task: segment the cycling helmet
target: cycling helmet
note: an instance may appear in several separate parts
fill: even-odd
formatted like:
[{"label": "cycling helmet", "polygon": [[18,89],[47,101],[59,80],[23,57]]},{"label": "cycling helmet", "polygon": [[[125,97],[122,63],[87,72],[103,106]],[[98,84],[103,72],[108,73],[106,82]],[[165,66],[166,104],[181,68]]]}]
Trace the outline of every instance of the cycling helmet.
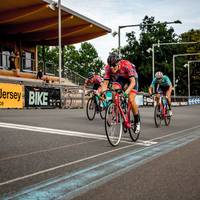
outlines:
[{"label": "cycling helmet", "polygon": [[155,78],[158,79],[162,79],[163,77],[163,73],[159,71],[157,73],[156,71]]},{"label": "cycling helmet", "polygon": [[95,73],[93,72],[89,72],[88,75],[88,79],[94,78],[93,77]]},{"label": "cycling helmet", "polygon": [[115,53],[110,53],[110,54],[107,59],[107,62],[110,67],[112,67],[116,66],[118,61],[120,60],[119,56]]}]

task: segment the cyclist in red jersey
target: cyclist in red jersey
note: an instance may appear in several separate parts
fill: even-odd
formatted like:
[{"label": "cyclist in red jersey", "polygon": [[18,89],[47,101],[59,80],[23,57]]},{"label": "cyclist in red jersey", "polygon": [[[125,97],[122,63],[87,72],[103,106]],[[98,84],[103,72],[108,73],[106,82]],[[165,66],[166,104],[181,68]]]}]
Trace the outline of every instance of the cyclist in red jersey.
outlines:
[{"label": "cyclist in red jersey", "polygon": [[93,90],[97,90],[100,91],[100,87],[102,83],[103,79],[98,75],[94,75],[96,74],[93,72],[89,72],[88,75],[88,77],[85,81],[84,85],[84,89],[89,85],[93,85]]},{"label": "cyclist in red jersey", "polygon": [[[136,67],[132,63],[127,60],[120,60],[118,55],[114,53],[111,53],[108,58],[107,60],[107,64],[105,67],[105,71],[104,80],[102,86],[102,92],[106,90],[110,81],[113,82],[118,82],[122,87],[125,91],[125,96],[127,96],[128,97],[131,104],[133,113],[134,115],[135,129],[135,133],[141,132],[140,131],[140,120],[138,108],[135,99],[138,89],[138,75],[136,71]],[[129,85],[128,86],[128,87],[125,86]]]}]

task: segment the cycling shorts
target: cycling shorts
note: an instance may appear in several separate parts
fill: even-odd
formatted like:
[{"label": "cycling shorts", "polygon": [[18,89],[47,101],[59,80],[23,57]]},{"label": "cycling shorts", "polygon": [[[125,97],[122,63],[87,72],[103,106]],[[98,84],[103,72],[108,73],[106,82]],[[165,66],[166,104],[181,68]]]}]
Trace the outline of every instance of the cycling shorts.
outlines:
[{"label": "cycling shorts", "polygon": [[[124,88],[129,86],[130,82],[130,80],[126,78],[122,77],[119,76],[115,82],[117,82],[122,86],[123,90]],[[138,89],[138,78],[135,78],[135,85],[131,91],[131,93],[134,92],[132,93],[137,93]]]}]

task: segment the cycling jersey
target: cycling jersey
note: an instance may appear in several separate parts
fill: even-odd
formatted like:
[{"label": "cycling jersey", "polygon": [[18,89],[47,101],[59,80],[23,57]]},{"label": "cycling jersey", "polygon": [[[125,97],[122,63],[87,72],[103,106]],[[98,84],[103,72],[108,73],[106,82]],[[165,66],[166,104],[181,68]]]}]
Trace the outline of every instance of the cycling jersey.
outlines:
[{"label": "cycling jersey", "polygon": [[130,84],[130,82],[129,78],[134,77],[136,81],[135,87],[132,89],[138,90],[138,74],[137,74],[135,65],[126,60],[120,60],[118,64],[119,68],[117,72],[116,73],[112,73],[112,71],[109,65],[106,65],[105,67],[105,71],[104,80],[110,80],[112,82],[116,82],[120,83],[123,88],[125,84]]},{"label": "cycling jersey", "polygon": [[106,65],[105,68],[105,73],[104,80],[109,80],[111,79],[113,81],[117,80],[118,77],[122,77],[127,79],[131,77],[133,77],[138,78],[138,74],[137,74],[135,65],[134,65],[128,61],[126,60],[120,60],[118,66],[119,64],[119,68],[118,72],[117,72],[113,74],[109,65]]},{"label": "cycling jersey", "polygon": [[102,82],[102,78],[98,75],[93,75],[95,76],[91,79],[86,79],[85,84],[88,84],[86,85],[91,84],[99,84],[99,86]]},{"label": "cycling jersey", "polygon": [[169,88],[172,84],[168,76],[164,75],[162,79],[162,81],[160,84],[159,81],[155,78],[154,78],[151,84],[151,87],[157,90],[155,91],[158,92],[160,90],[164,92],[169,89]]},{"label": "cycling jersey", "polygon": [[92,85],[93,83],[93,89],[96,90],[98,89],[101,84],[103,80],[99,75],[93,75],[95,76],[91,79],[86,79],[85,84],[86,85]]}]

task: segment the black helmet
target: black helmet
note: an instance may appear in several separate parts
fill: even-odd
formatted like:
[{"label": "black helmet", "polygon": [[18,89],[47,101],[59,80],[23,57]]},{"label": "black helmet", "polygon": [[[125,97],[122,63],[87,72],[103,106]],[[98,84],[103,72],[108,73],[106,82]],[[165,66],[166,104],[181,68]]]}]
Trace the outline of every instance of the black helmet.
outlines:
[{"label": "black helmet", "polygon": [[95,73],[91,71],[88,73],[88,79],[91,79],[93,77]]},{"label": "black helmet", "polygon": [[112,67],[116,66],[117,62],[120,60],[119,56],[115,53],[110,53],[110,54],[107,59],[107,62],[110,67]]}]

